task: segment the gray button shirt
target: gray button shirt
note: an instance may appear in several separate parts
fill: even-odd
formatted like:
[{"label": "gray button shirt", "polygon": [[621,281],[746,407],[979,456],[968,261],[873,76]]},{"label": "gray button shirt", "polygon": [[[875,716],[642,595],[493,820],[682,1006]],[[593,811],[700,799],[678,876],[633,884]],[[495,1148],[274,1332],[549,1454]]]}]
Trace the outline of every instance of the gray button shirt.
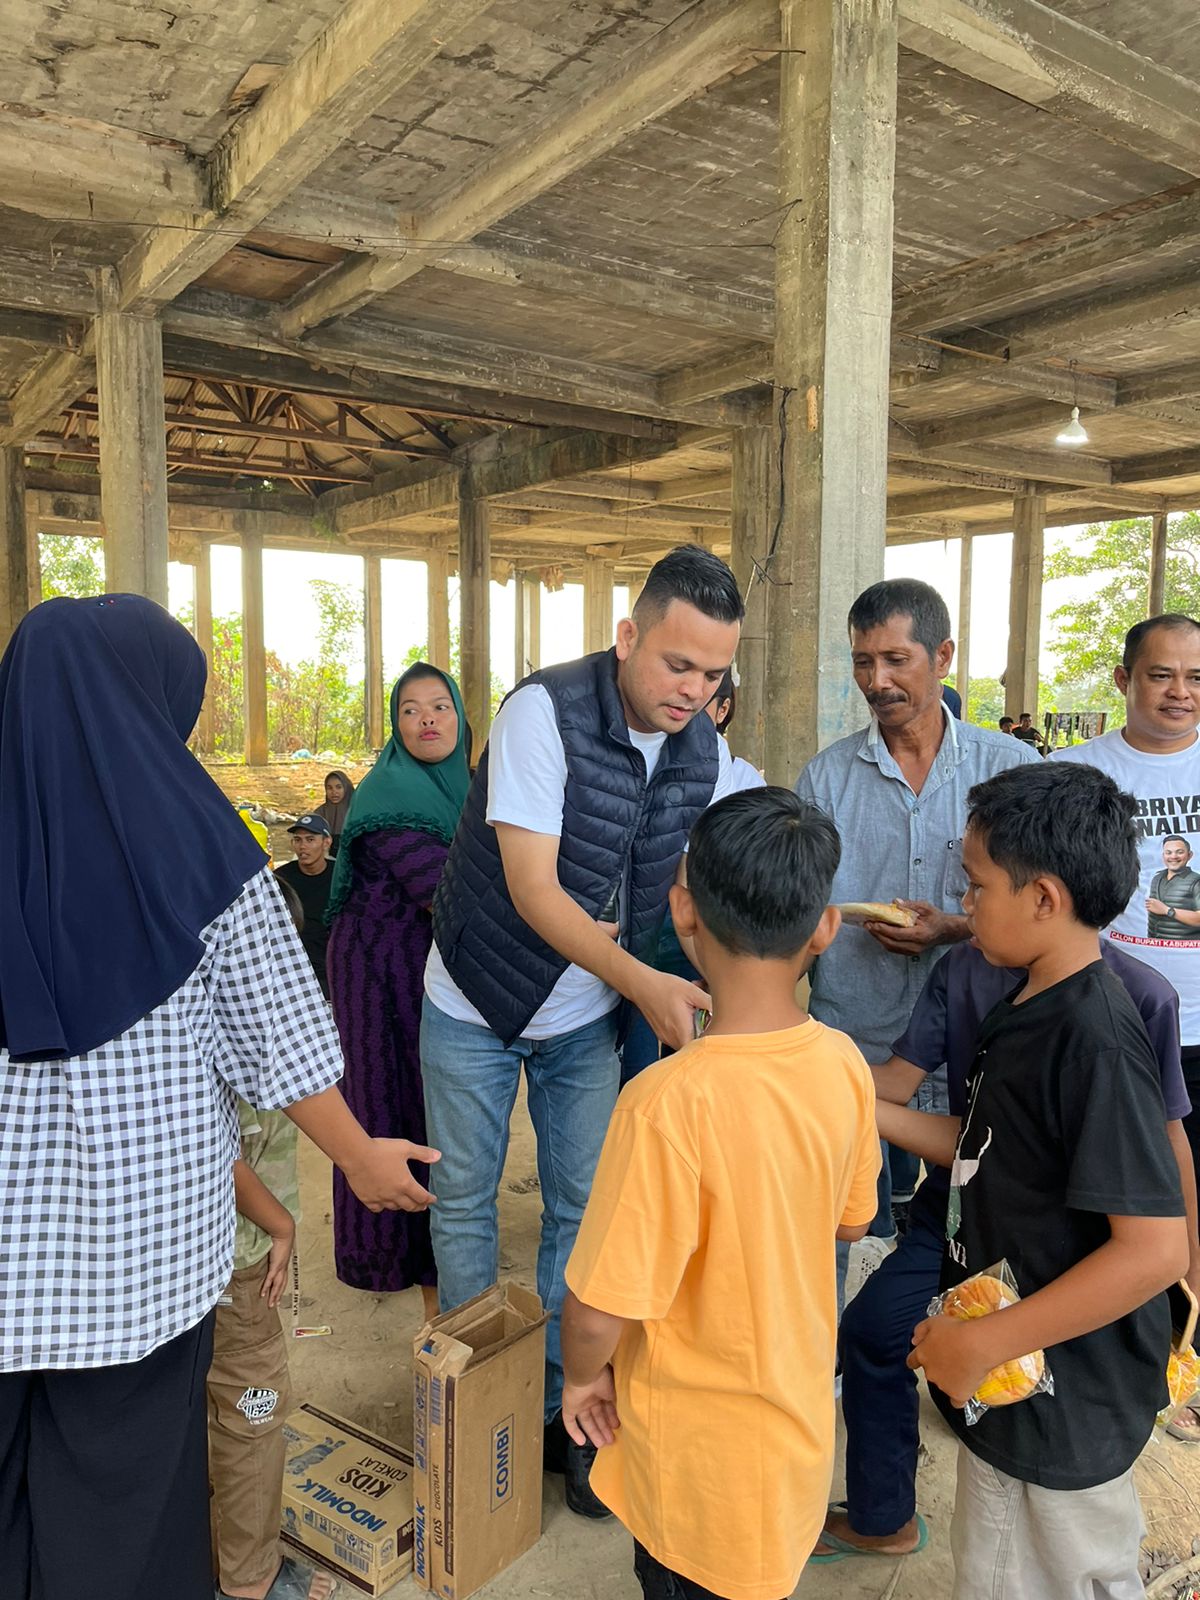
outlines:
[{"label": "gray button shirt", "polygon": [[[942,743],[919,796],[914,793],[884,742],[877,721],[816,754],[797,780],[796,794],[815,803],[835,821],[844,849],[832,892],[833,902],[923,900],[948,913],[959,914],[966,883],[960,855],[971,786],[1007,768],[1041,761],[1033,747],[947,716]],[[813,967],[810,1007],[812,1016],[851,1035],[870,1063],[888,1060],[894,1040],[904,1031],[931,968],[947,949],[942,944],[914,957],[889,953],[861,928],[846,926]]]}]

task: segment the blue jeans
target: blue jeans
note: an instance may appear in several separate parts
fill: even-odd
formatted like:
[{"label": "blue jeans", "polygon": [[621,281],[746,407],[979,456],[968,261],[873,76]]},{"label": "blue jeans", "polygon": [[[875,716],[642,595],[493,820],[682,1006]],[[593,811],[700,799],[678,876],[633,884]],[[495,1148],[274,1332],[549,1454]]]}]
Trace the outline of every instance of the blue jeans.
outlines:
[{"label": "blue jeans", "polygon": [[926,1317],[929,1301],[938,1293],[944,1245],[944,1218],[918,1200],[910,1213],[909,1228],[892,1254],[872,1273],[842,1315],[839,1334],[843,1412],[847,1433],[846,1474],[848,1515],[852,1529],[862,1537],[894,1534],[915,1515],[915,1480],[919,1439],[919,1400],[916,1375],[906,1365],[915,1326]]},{"label": "blue jeans", "polygon": [[472,1298],[497,1281],[499,1266],[497,1195],[509,1141],[509,1121],[524,1066],[530,1115],[535,1131],[543,1213],[537,1268],[538,1291],[550,1316],[547,1329],[546,1416],[551,1417],[562,1404],[561,1322],[565,1268],[575,1240],[617,1094],[616,1011],[572,1032],[546,1040],[518,1039],[507,1049],[489,1028],[449,1018],[426,998],[423,1005],[420,1048],[429,1143],[442,1153],[430,1176],[437,1203],[430,1211],[440,1304],[444,1311]]}]

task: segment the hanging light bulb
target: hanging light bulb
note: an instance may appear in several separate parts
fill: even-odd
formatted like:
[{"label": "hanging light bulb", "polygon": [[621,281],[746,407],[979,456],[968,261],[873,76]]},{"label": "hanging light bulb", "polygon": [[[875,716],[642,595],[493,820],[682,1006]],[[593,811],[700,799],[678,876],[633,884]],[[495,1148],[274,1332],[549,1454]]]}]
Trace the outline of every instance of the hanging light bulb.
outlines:
[{"label": "hanging light bulb", "polygon": [[1061,446],[1072,447],[1087,444],[1090,438],[1080,420],[1080,412],[1077,404],[1072,409],[1070,422],[1056,435],[1055,443]]}]

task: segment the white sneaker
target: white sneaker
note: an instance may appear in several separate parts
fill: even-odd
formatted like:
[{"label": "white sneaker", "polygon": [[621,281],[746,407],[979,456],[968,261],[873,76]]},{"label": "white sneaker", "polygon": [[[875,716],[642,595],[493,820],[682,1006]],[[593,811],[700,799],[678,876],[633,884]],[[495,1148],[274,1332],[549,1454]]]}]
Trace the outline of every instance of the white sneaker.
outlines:
[{"label": "white sneaker", "polygon": [[868,1278],[896,1247],[896,1238],[886,1239],[868,1235],[850,1246],[843,1304],[848,1304],[861,1289]]}]

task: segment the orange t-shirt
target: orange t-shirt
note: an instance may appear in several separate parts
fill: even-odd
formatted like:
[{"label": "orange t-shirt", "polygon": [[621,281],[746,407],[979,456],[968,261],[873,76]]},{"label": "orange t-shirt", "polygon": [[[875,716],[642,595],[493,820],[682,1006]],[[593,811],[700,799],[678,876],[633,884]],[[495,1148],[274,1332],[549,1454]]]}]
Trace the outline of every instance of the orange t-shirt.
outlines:
[{"label": "orange t-shirt", "polygon": [[871,1074],[849,1038],[811,1019],[792,1029],[764,1034],[704,1037],[637,1076],[618,1100],[566,1278],[581,1302],[638,1324],[625,1331],[614,1360],[620,1430],[615,1445],[600,1450],[590,1479],[595,1492],[660,1563],[729,1600],[778,1600],[790,1594],[823,1525],[834,1459],[835,1229],[873,1218],[880,1158]]}]

